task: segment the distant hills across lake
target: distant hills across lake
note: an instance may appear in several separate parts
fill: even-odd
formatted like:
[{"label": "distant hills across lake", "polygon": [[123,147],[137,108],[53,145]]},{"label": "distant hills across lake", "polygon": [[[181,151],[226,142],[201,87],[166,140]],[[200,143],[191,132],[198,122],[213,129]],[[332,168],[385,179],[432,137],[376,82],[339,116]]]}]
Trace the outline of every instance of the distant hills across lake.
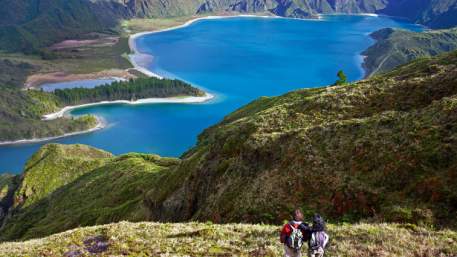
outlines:
[{"label": "distant hills across lake", "polygon": [[[138,38],[136,43],[139,53],[153,55],[153,61],[146,64],[145,68],[165,77],[181,79],[213,94],[217,97],[208,103],[188,104],[159,104],[130,106],[126,105],[115,105],[93,106],[72,111],[72,115],[94,114],[104,119],[109,126],[94,133],[53,140],[60,143],[83,143],[104,149],[117,154],[134,151],[154,153],[166,156],[178,156],[195,144],[198,134],[208,127],[216,123],[229,113],[259,97],[278,95],[294,89],[327,85],[335,82],[337,70],[343,69],[351,81],[365,77],[360,53],[374,43],[369,34],[384,27],[401,28],[418,31],[423,27],[404,21],[386,17],[378,17],[358,15],[332,15],[320,20],[275,19],[269,18],[232,18],[201,20],[187,27],[154,34],[148,34]],[[21,172],[25,162],[43,143],[6,146],[0,147],[0,171]]]},{"label": "distant hills across lake", "polygon": [[19,0],[2,0],[0,14],[0,49],[11,51],[21,51],[32,52],[64,39],[78,37],[91,32],[106,32],[117,33],[120,21],[136,17],[145,18],[176,17],[198,15],[206,15],[214,13],[262,13],[284,17],[305,18],[315,18],[320,14],[345,13],[374,13],[405,18],[414,23],[422,24],[431,28],[448,28],[457,25],[457,0],[334,0],[267,0],[263,1],[251,0],[191,0],[187,1],[177,0],[164,1],[154,0],[127,0],[123,1],[111,0],[69,0],[65,1],[55,0],[35,0],[29,1]]}]

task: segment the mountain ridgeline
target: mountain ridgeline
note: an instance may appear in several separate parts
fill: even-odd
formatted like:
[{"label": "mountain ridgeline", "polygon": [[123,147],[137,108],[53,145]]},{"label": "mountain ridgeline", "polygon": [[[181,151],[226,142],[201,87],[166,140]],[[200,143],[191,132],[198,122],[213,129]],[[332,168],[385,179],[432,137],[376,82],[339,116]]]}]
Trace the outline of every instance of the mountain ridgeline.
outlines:
[{"label": "mountain ridgeline", "polygon": [[371,46],[362,53],[366,57],[363,64],[367,77],[375,74],[389,71],[398,66],[409,62],[418,58],[434,56],[446,52],[452,51],[457,49],[457,29],[434,30],[422,32],[414,32],[405,30],[386,28],[372,33],[371,37],[376,40],[375,44]]},{"label": "mountain ridgeline", "polygon": [[135,153],[117,156],[90,147],[78,145],[67,146],[54,144],[45,146],[29,160],[21,177],[5,177],[1,183],[5,185],[16,185],[3,201],[4,218],[0,234],[2,240],[22,239],[39,237],[77,227],[128,220],[132,221],[151,220],[164,222],[195,221],[265,223],[281,223],[295,207],[301,207],[309,218],[315,211],[334,221],[398,222],[427,226],[456,228],[457,208],[457,51],[434,58],[421,59],[382,75],[347,85],[298,90],[276,97],[263,97],[235,111],[218,124],[205,130],[199,137],[197,145],[178,159]]},{"label": "mountain ridgeline", "polygon": [[417,0],[335,0],[265,0],[261,1],[255,0],[172,0],[168,1],[150,0],[96,0],[92,1],[86,0],[0,0],[0,49],[10,51],[34,52],[41,48],[62,40],[70,38],[78,38],[91,32],[117,33],[119,20],[137,17],[166,17],[189,16],[200,14],[221,13],[268,13],[285,17],[306,18],[315,17],[319,14],[344,13],[376,13],[403,17],[417,23],[423,24],[432,28],[448,28],[457,25],[457,0],[433,0],[429,1]]}]

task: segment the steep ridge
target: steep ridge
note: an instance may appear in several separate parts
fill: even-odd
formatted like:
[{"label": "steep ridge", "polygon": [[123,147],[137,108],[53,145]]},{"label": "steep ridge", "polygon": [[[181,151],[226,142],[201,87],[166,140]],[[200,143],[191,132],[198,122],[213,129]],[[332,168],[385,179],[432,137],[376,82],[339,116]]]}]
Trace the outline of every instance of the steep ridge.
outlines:
[{"label": "steep ridge", "polygon": [[5,221],[0,233],[0,240],[8,240],[20,238],[35,238],[77,227],[98,224],[102,224],[124,220],[137,221],[146,220],[149,215],[149,210],[143,206],[142,196],[147,188],[158,187],[157,180],[163,172],[177,165],[179,161],[171,158],[161,158],[155,155],[135,154],[130,154],[114,157],[106,152],[82,145],[60,145],[50,144],[39,150],[28,162],[19,187],[15,192],[13,206],[10,210],[9,216]]},{"label": "steep ridge", "polygon": [[[52,144],[44,147],[31,158],[14,194],[14,201],[0,232],[0,240],[35,238],[77,227],[127,220],[133,221],[154,220],[163,222],[196,220],[218,222],[279,223],[288,218],[292,208],[301,207],[308,218],[316,211],[333,221],[357,221],[410,223],[422,226],[455,227],[457,210],[457,158],[457,51],[434,58],[417,60],[392,72],[348,85],[299,90],[277,97],[261,98],[227,116],[222,122],[204,131],[199,137],[198,144],[182,156],[181,160],[134,153],[115,157],[103,151],[80,145],[66,146]],[[7,183],[0,181],[0,190]]]},{"label": "steep ridge", "polygon": [[128,8],[116,1],[101,1],[95,2],[83,0],[43,0],[21,1],[3,0],[0,3],[2,7],[2,15],[0,15],[0,49],[11,51],[20,51],[31,53],[42,47],[47,46],[55,42],[69,38],[76,38],[86,33],[93,32],[106,31],[116,26],[119,18],[127,18],[132,16]]},{"label": "steep ridge", "polygon": [[165,179],[167,186],[152,189],[147,196],[147,202],[152,212],[154,220],[168,221],[209,220],[216,222],[281,222],[295,206],[301,206],[310,216],[315,210],[333,219],[353,221],[367,218],[383,221],[393,221],[455,226],[457,176],[456,172],[457,134],[457,51],[434,59],[421,59],[387,74],[345,86],[334,86],[323,88],[299,90],[277,97],[259,99],[229,115],[219,124],[201,133],[197,146],[182,156],[183,161],[179,168]]},{"label": "steep ridge", "polygon": [[361,54],[366,56],[363,65],[366,71],[366,76],[370,76],[374,74],[389,71],[398,66],[409,62],[418,58],[434,56],[439,54],[457,49],[457,29],[438,30],[426,31],[421,33],[395,29],[386,28],[372,33],[371,36],[377,42]]},{"label": "steep ridge", "polygon": [[3,221],[6,217],[10,208],[13,204],[14,196],[14,194],[17,189],[19,181],[19,176],[17,176],[9,174],[1,174],[0,177],[0,228]]}]

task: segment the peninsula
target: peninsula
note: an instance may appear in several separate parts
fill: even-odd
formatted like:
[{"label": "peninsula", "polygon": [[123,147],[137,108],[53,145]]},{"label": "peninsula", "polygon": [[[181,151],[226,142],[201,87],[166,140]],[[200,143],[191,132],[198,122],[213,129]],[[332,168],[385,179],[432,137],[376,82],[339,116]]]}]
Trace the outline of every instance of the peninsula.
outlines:
[{"label": "peninsula", "polygon": [[114,103],[129,104],[172,103],[194,103],[207,101],[213,96],[184,82],[177,80],[152,78],[139,78],[134,80],[114,82],[110,84],[91,88],[58,89],[52,92],[45,92],[38,90],[18,90],[14,88],[4,88],[0,93],[0,114],[6,122],[0,124],[0,145],[33,142],[48,140],[59,137],[91,132],[103,128],[105,124],[101,118],[90,115],[79,117],[74,117],[63,115],[74,109],[100,104]]}]

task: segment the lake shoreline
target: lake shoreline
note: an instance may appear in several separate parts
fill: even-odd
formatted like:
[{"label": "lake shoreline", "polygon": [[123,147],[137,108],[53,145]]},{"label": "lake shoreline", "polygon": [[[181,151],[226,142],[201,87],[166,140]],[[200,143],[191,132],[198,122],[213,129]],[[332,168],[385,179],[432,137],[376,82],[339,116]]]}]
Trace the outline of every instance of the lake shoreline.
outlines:
[{"label": "lake shoreline", "polygon": [[205,92],[205,96],[188,96],[178,97],[156,98],[149,98],[141,99],[134,101],[123,100],[105,101],[84,104],[72,106],[67,106],[56,112],[44,115],[43,116],[43,120],[51,120],[63,117],[65,116],[65,114],[73,110],[88,107],[101,105],[116,104],[138,105],[143,104],[147,104],[170,103],[201,103],[206,102],[214,98],[213,95]]},{"label": "lake shoreline", "polygon": [[[149,54],[141,53],[138,49],[136,41],[138,38],[146,35],[159,33],[183,28],[187,27],[196,22],[203,20],[224,19],[240,17],[262,18],[275,19],[291,19],[295,20],[318,21],[325,21],[325,16],[331,16],[344,15],[357,16],[378,17],[382,16],[396,18],[396,17],[373,13],[361,13],[353,14],[335,13],[333,14],[326,14],[324,15],[320,14],[315,18],[295,18],[272,15],[259,15],[251,14],[229,15],[213,15],[195,18],[187,21],[180,25],[174,26],[167,28],[151,31],[147,31],[131,34],[128,40],[128,44],[131,52],[128,56],[128,59],[134,68],[135,69],[147,76],[163,79],[162,76],[143,67],[139,62],[143,62],[151,63],[155,57]],[[369,78],[372,75],[366,67],[365,59],[367,58],[363,51],[355,57],[361,59],[360,68],[364,73],[361,79]]]},{"label": "lake shoreline", "polygon": [[72,132],[63,134],[64,135],[49,137],[37,138],[27,139],[23,139],[11,141],[2,141],[0,142],[0,146],[17,145],[26,144],[30,144],[49,141],[61,138],[79,135],[85,134],[97,131],[102,129],[106,127],[108,125],[107,124],[104,120],[99,117],[95,116],[97,120],[97,123],[95,127],[87,129],[87,130]]},{"label": "lake shoreline", "polygon": [[138,63],[138,62],[135,58],[141,59],[145,61],[151,62],[154,58],[154,56],[140,52],[135,41],[140,37],[146,35],[159,33],[184,28],[189,26],[196,22],[203,20],[227,19],[240,17],[253,18],[278,19],[304,20],[309,21],[321,21],[323,20],[321,15],[319,15],[315,18],[299,18],[285,17],[273,15],[266,15],[244,14],[240,14],[238,15],[212,15],[201,17],[195,18],[187,21],[180,25],[174,26],[167,28],[157,30],[140,32],[129,36],[128,43],[131,52],[128,56],[128,59],[134,68],[135,69],[147,76],[154,77],[161,79],[163,78],[162,76],[153,72],[148,70]]},{"label": "lake shoreline", "polygon": [[[73,106],[67,106],[54,113],[43,115],[42,120],[48,121],[64,117],[70,112],[77,109],[88,107],[101,105],[118,104],[136,105],[149,104],[172,103],[190,104],[207,102],[214,98],[214,95],[205,92],[205,96],[188,96],[178,97],[156,98],[149,98],[141,99],[134,101],[121,100],[109,101],[104,101]],[[61,138],[78,135],[85,134],[97,131],[106,128],[108,124],[99,116],[93,115],[97,120],[97,124],[92,128],[86,130],[67,133],[58,136],[38,138],[27,139],[23,139],[8,141],[0,141],[0,146],[27,144],[37,143],[42,142],[49,141]]]}]

